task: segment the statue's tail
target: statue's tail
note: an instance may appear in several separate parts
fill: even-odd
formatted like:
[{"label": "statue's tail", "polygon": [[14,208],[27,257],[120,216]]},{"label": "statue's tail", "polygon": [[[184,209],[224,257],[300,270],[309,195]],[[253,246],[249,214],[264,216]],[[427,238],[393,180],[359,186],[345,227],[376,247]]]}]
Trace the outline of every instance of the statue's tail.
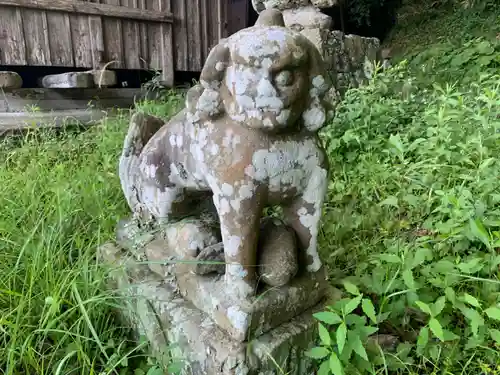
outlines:
[{"label": "statue's tail", "polygon": [[137,204],[139,203],[135,185],[135,176],[139,166],[141,153],[146,144],[151,138],[164,124],[162,120],[153,116],[142,114],[144,113],[135,113],[131,118],[128,131],[124,141],[123,149],[119,163],[119,176],[123,192],[130,207],[133,211]]}]

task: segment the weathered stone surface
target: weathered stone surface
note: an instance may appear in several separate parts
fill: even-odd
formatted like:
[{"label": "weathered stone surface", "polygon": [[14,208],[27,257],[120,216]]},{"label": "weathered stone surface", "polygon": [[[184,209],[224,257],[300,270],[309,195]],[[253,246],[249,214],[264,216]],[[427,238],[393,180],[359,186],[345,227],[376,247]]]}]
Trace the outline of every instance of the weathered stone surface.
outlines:
[{"label": "weathered stone surface", "polygon": [[[317,39],[322,39],[322,51],[325,64],[336,89],[342,94],[346,91],[348,87],[357,87],[366,82],[370,75],[366,73],[366,61],[374,61],[377,59],[380,43],[378,39],[361,37],[356,35],[345,35],[339,31],[329,31],[327,34],[321,34]],[[308,33],[314,37],[319,34],[312,31]]]},{"label": "weathered stone surface", "polygon": [[310,4],[310,0],[252,0],[252,5],[254,9],[257,13],[260,13],[266,9],[275,9],[282,10],[296,8],[306,6]]},{"label": "weathered stone surface", "polygon": [[266,218],[261,225],[259,245],[259,255],[258,262],[259,266],[258,273],[260,280],[268,285],[276,287],[280,287],[285,285],[291,281],[298,271],[297,244],[295,232],[291,228],[286,226],[281,220],[270,218]]},{"label": "weathered stone surface", "polygon": [[331,17],[327,15],[322,13],[315,7],[311,6],[306,7],[283,10],[283,16],[286,26],[290,27],[294,25],[299,25],[303,28],[317,28],[329,30],[333,27],[333,21]]},{"label": "weathered stone surface", "polygon": [[117,79],[116,72],[109,70],[105,69],[101,70],[102,69],[95,69],[97,70],[93,70],[89,71],[93,78],[93,82],[96,87],[103,87],[112,86],[116,85],[117,81]]},{"label": "weathered stone surface", "polygon": [[[236,309],[254,303],[257,283],[257,244],[262,208],[271,205],[281,205],[285,214],[285,220],[297,234],[300,245],[301,271],[306,271],[302,278],[314,280],[321,267],[316,238],[328,180],[328,160],[317,134],[326,121],[330,109],[324,98],[330,87],[322,58],[316,47],[301,34],[282,26],[275,8],[262,11],[257,26],[241,30],[223,40],[211,50],[200,76],[200,84],[189,90],[185,108],[162,126],[159,119],[137,113],[131,120],[120,161],[119,172],[123,192],[136,219],[143,223],[172,221],[186,205],[196,206],[203,200],[212,200],[217,210],[224,251],[225,272],[221,282],[184,281],[184,295],[199,295],[209,299],[211,291],[225,298],[229,307]],[[185,270],[194,281],[203,278],[192,273],[186,265]],[[183,266],[175,266],[177,273],[182,273]],[[244,327],[237,334],[248,331]],[[293,308],[303,309],[302,305]]]},{"label": "weathered stone surface", "polygon": [[[223,255],[221,244],[215,242],[217,238],[202,222],[184,221],[170,224],[158,230],[154,230],[150,237],[135,229],[130,223],[126,226],[121,222],[117,231],[130,240],[119,242],[131,248],[126,248],[133,259],[147,264],[150,270],[165,280],[175,280],[181,294],[196,307],[204,312],[236,341],[243,341],[252,336],[258,336],[287,321],[316,304],[327,295],[328,287],[325,270],[314,273],[304,272],[293,280],[298,268],[295,234],[280,222],[276,224],[271,219],[263,220],[262,237],[267,239],[259,242],[260,261],[270,262],[258,272],[261,278],[266,279],[267,283],[281,288],[262,287],[259,297],[243,303],[225,292],[224,278],[220,274],[225,272]],[[137,234],[140,240],[135,240],[124,233],[128,227],[132,235]],[[153,239],[145,244],[143,239],[150,239],[153,235]],[[145,255],[147,262],[137,253]],[[216,263],[200,263],[208,260]],[[214,271],[212,275],[200,276]],[[137,244],[142,244],[142,248],[138,248]]]},{"label": "weathered stone surface", "polygon": [[18,89],[22,87],[23,82],[21,77],[18,73],[10,71],[0,71],[0,89],[8,90],[13,89]]},{"label": "weathered stone surface", "polygon": [[207,277],[195,275],[189,272],[181,272],[179,267],[176,267],[176,278],[181,295],[199,309],[205,313],[235,341],[245,341],[252,337],[256,337],[290,320],[297,315],[320,302],[327,293],[328,285],[324,268],[313,274],[305,273],[295,278],[288,284],[279,288],[264,288],[257,298],[247,302],[243,302],[236,300],[226,293],[224,286],[224,279],[220,276]]},{"label": "weathered stone surface", "polygon": [[318,28],[304,28],[299,32],[305,36],[316,46],[320,53],[324,56],[326,52],[326,44],[330,35],[330,31],[326,29]]},{"label": "weathered stone surface", "polygon": [[135,328],[137,336],[142,335],[147,337],[156,358],[166,367],[171,358],[184,364],[183,375],[278,375],[284,373],[292,375],[310,375],[314,373],[311,362],[304,354],[314,343],[317,324],[312,317],[313,312],[323,308],[322,303],[263,335],[243,343],[234,341],[211,320],[208,316],[181,297],[176,290],[176,286],[153,273],[144,265],[137,262],[129,255],[109,242],[100,248],[99,255],[112,269],[110,287],[121,293],[128,307],[122,311],[123,317]]},{"label": "weathered stone surface", "polygon": [[224,274],[225,270],[224,255],[223,243],[218,243],[205,248],[205,249],[200,252],[196,258],[196,262],[195,267],[193,272],[198,275],[204,275],[212,273]]},{"label": "weathered stone surface", "polygon": [[89,88],[94,86],[93,75],[88,72],[67,72],[69,73],[64,73],[44,76],[41,83],[44,88]]},{"label": "weathered stone surface", "polygon": [[329,8],[337,5],[339,1],[337,0],[311,0],[311,3],[315,6],[322,9],[325,8]]},{"label": "weathered stone surface", "polygon": [[380,41],[376,38],[369,38],[363,37],[356,35],[346,35],[344,39],[344,45],[348,55],[350,59],[351,66],[355,68],[360,68],[364,65],[365,59],[367,59],[374,62],[377,58],[377,54],[380,47]]}]

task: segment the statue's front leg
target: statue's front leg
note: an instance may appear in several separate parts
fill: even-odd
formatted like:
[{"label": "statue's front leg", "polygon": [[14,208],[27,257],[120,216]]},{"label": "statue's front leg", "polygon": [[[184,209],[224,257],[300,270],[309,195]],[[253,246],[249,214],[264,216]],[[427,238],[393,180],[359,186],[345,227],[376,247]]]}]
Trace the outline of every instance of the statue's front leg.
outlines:
[{"label": "statue's front leg", "polygon": [[[257,246],[262,208],[262,203],[256,188],[252,189],[245,185],[238,187],[232,187],[228,184],[222,184],[214,195],[214,202],[219,215],[226,267],[225,276],[226,292],[237,300],[249,299],[255,293],[256,285]],[[252,191],[251,195],[247,194]]]},{"label": "statue's front leg", "polygon": [[318,271],[321,267],[321,261],[318,253],[317,244],[317,239],[319,231],[322,208],[327,190],[328,176],[327,170],[317,166],[303,194],[297,198],[289,205],[284,208],[284,215],[288,223],[295,231],[299,240],[300,246],[305,253],[307,271],[314,272]]}]

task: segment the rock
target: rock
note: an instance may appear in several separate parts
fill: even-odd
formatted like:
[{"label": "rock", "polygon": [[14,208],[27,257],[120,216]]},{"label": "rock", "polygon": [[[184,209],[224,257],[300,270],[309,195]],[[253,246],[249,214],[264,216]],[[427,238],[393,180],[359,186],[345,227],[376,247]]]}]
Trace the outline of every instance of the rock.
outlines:
[{"label": "rock", "polygon": [[94,79],[92,74],[88,72],[67,72],[69,73],[64,73],[44,76],[42,80],[42,86],[45,88],[90,88],[94,86]]},{"label": "rock", "polygon": [[291,27],[295,25],[299,25],[305,28],[317,28],[329,30],[333,27],[333,21],[331,17],[327,15],[322,13],[316,8],[312,6],[283,10],[283,16],[286,26]]},{"label": "rock", "polygon": [[339,4],[339,0],[311,0],[311,3],[315,6],[322,9],[327,8],[333,7]]},{"label": "rock", "polygon": [[149,270],[144,264],[130,262],[127,254],[110,244],[106,244],[99,249],[98,257],[113,270],[107,280],[111,289],[121,295],[125,307],[118,312],[126,325],[132,327],[137,338],[146,337],[153,355],[161,366],[168,367],[172,358],[179,360],[185,375],[232,375],[285,373],[291,375],[312,375],[314,371],[313,361],[304,354],[314,345],[317,335],[317,323],[312,314],[325,308],[322,302],[318,304],[258,337],[250,336],[246,342],[239,342],[232,339],[202,311],[196,308],[189,302],[179,296],[174,280],[165,280]]},{"label": "rock", "polygon": [[23,84],[23,81],[21,77],[18,73],[11,71],[0,71],[0,89],[9,90],[21,88]]},{"label": "rock", "polygon": [[224,276],[198,276],[186,270],[175,266],[176,274],[175,278],[181,295],[202,311],[234,340],[240,342],[244,341],[249,337],[257,337],[286,322],[322,301],[328,292],[329,287],[324,267],[315,273],[305,272],[301,275],[294,278],[287,284],[279,288],[273,287],[265,288],[258,294],[258,298],[246,301],[236,300],[232,294],[227,292]]},{"label": "rock", "polygon": [[325,47],[328,40],[330,34],[329,30],[324,29],[320,28],[303,28],[300,32],[310,40],[318,49],[322,56],[324,56],[326,51]]},{"label": "rock", "polygon": [[254,9],[257,13],[261,13],[264,9],[276,9],[280,10],[291,9],[306,6],[310,4],[310,0],[252,0],[252,5]]},{"label": "rock", "polygon": [[223,244],[218,242],[217,244],[209,246],[204,249],[200,252],[196,258],[196,262],[194,270],[194,273],[200,275],[204,275],[212,273],[224,274],[225,270],[225,262]]},{"label": "rock", "polygon": [[366,58],[371,61],[376,61],[378,53],[380,46],[380,41],[376,38],[367,38],[356,35],[346,35],[344,39],[344,47],[350,59],[351,67],[358,69],[362,68]]},{"label": "rock", "polygon": [[271,286],[278,287],[285,285],[298,273],[297,244],[295,232],[281,221],[277,219],[268,218],[264,220],[261,226],[259,246],[258,274],[263,282]]},{"label": "rock", "polygon": [[101,70],[102,69],[95,69],[97,70],[92,70],[87,73],[91,74],[93,78],[93,82],[96,87],[105,87],[112,86],[116,85],[117,81],[116,72],[109,70],[105,69]]},{"label": "rock", "polygon": [[379,334],[371,336],[367,339],[367,348],[371,350],[376,353],[380,352],[379,351],[378,346],[386,352],[395,352],[400,342],[400,340],[395,336],[387,334]]},{"label": "rock", "polygon": [[144,252],[147,258],[147,263],[150,270],[161,277],[168,278],[172,268],[175,264],[178,261],[176,257],[172,255],[171,250],[168,243],[164,239],[158,238],[148,243],[145,247]]}]

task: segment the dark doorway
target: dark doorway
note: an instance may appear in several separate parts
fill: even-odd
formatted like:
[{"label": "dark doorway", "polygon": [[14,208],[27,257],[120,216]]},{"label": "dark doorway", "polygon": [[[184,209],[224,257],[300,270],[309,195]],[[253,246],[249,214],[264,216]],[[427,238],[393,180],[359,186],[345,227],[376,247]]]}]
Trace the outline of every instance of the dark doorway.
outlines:
[{"label": "dark doorway", "polygon": [[257,20],[258,18],[258,14],[254,9],[252,5],[251,0],[247,0],[248,2],[247,24],[249,26],[253,26]]},{"label": "dark doorway", "polygon": [[332,17],[335,30],[340,30],[348,34],[354,34],[366,37],[376,37],[382,42],[394,27],[396,23],[396,13],[401,4],[402,0],[342,0],[342,2],[335,6],[327,9],[322,9],[322,12]]}]

